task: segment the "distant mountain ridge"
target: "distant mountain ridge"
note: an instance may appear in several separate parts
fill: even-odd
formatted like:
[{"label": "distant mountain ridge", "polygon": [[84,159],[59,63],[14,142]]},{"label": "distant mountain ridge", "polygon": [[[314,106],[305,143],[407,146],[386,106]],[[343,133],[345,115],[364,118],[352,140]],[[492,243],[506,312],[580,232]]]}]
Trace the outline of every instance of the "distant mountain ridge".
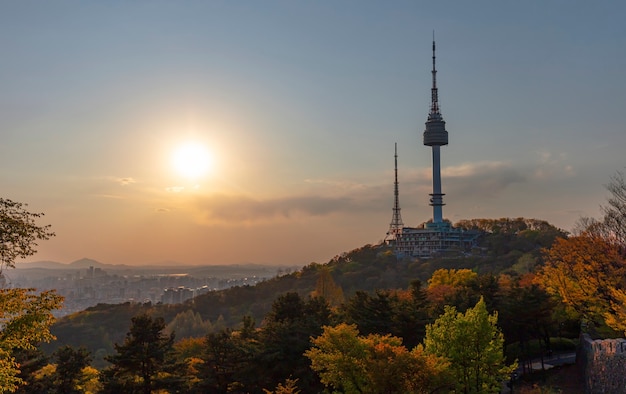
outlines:
[{"label": "distant mountain ridge", "polygon": [[[129,269],[133,270],[142,269],[163,269],[172,268],[199,269],[208,267],[217,269],[224,268],[259,269],[269,267],[273,268],[277,267],[292,268],[297,266],[286,266],[275,264],[244,263],[236,264],[206,264],[202,265],[184,264],[174,261],[163,262],[144,265],[116,264],[104,263],[88,258],[84,258],[68,263],[64,263],[53,261],[48,261],[20,262],[16,264],[16,269],[30,269],[34,268],[51,269],[85,269],[91,267],[97,268],[118,270]],[[296,267],[301,269],[301,266]]]},{"label": "distant mountain ridge", "polygon": [[70,263],[62,263],[51,261],[25,262],[17,263],[15,267],[15,273],[21,275],[29,280],[33,280],[53,276],[63,276],[69,273],[76,273],[87,270],[91,267],[103,270],[106,274],[131,275],[154,275],[185,274],[202,277],[236,278],[253,276],[267,278],[272,277],[281,272],[290,272],[298,270],[303,266],[290,266],[263,264],[255,264],[249,263],[245,264],[217,265],[186,265],[175,262],[147,265],[109,264],[87,258],[83,258]]},{"label": "distant mountain ridge", "polygon": [[98,268],[126,268],[124,267],[132,268],[132,266],[121,264],[112,264],[102,263],[96,260],[87,258],[83,258],[69,263],[64,263],[53,261],[20,262],[16,264],[16,269],[28,269],[32,268],[55,269],[83,269],[91,267]]},{"label": "distant mountain ridge", "polygon": [[91,259],[87,258],[84,258],[80,259],[70,263],[69,265],[73,267],[80,268],[88,268],[92,266],[95,267],[100,267],[105,266],[108,264],[98,262],[98,261]]}]

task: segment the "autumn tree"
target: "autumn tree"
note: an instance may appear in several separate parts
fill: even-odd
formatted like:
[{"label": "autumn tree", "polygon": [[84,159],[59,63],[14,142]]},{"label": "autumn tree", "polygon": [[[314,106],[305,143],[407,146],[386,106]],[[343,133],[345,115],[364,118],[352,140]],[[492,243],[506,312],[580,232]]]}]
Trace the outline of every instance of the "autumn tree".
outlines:
[{"label": "autumn tree", "polygon": [[613,304],[617,301],[615,294],[625,288],[626,262],[617,245],[601,237],[587,233],[565,239],[557,239],[551,248],[544,250],[545,265],[538,272],[537,281],[549,293],[555,296],[570,308],[589,321],[598,324],[603,322],[607,313],[611,312]]},{"label": "autumn tree", "polygon": [[137,393],[150,394],[154,389],[176,386],[176,375],[183,366],[170,364],[175,333],[167,335],[163,333],[165,325],[162,317],[153,318],[146,313],[132,318],[132,323],[123,344],[115,344],[116,354],[106,357],[107,361],[111,362],[112,366],[104,370],[102,376],[104,393]]},{"label": "autumn tree", "polygon": [[388,335],[371,334],[367,336],[360,336],[356,326],[343,323],[335,327],[326,326],[320,336],[313,339],[313,347],[304,353],[311,361],[311,368],[319,374],[322,382],[329,388],[345,393],[428,393],[443,385],[446,378],[447,362],[437,356],[426,354],[421,346],[416,347],[410,351],[402,345],[402,339]]},{"label": "autumn tree", "polygon": [[27,204],[12,201],[8,199],[0,198],[0,275],[5,268],[14,268],[16,259],[21,258],[25,258],[35,254],[38,240],[46,240],[55,235],[50,229],[50,225],[41,226],[36,224],[36,220],[42,217],[44,213],[32,213],[27,210]]},{"label": "autumn tree", "polygon": [[617,171],[611,178],[610,182],[605,186],[610,194],[605,205],[601,205],[601,210],[604,216],[600,219],[585,217],[580,218],[577,222],[573,232],[577,235],[587,234],[596,237],[604,238],[608,242],[616,243],[622,253],[626,253],[626,182],[623,172]]},{"label": "autumn tree", "polygon": [[610,303],[610,308],[604,315],[606,324],[615,330],[624,333],[626,336],[626,290],[622,289],[610,289],[612,299]]},{"label": "autumn tree", "polygon": [[[34,289],[14,288],[0,288],[0,393],[7,392],[14,392],[23,381],[18,375],[20,368],[15,358],[14,352],[18,350],[26,350],[33,349],[39,342],[48,341],[54,338],[49,329],[54,320],[51,311],[60,308],[63,298],[54,291],[38,292]],[[26,210],[27,205],[6,199],[0,198],[0,278],[5,268],[14,268],[16,259],[30,256],[36,253],[37,241],[48,239],[55,234],[49,230],[50,225],[40,226],[35,223],[43,214],[30,212]]]},{"label": "autumn tree", "polygon": [[466,285],[473,279],[477,278],[477,274],[471,270],[467,269],[461,269],[457,270],[453,269],[438,269],[433,273],[431,277],[428,281],[429,288],[431,288],[440,285],[449,285],[453,287],[457,286]]},{"label": "autumn tree", "polygon": [[[552,293],[556,295],[569,307],[577,311],[584,317],[596,323],[602,320],[611,328],[626,333],[626,281],[623,277],[626,264],[626,182],[623,172],[617,171],[605,187],[610,193],[606,205],[600,206],[604,215],[602,219],[582,218],[577,223],[576,235],[569,245],[557,245],[548,251],[550,257],[555,257],[544,270],[540,278],[543,285]],[[572,247],[572,251],[568,256],[566,246]],[[559,275],[557,279],[549,278],[550,274]]]},{"label": "autumn tree", "polygon": [[302,392],[297,388],[297,383],[298,379],[286,379],[285,384],[279,383],[274,391],[264,389],[264,394],[299,394]]},{"label": "autumn tree", "polygon": [[497,277],[490,273],[479,275],[471,270],[467,269],[439,269],[433,273],[433,276],[429,279],[426,293],[431,304],[434,316],[444,313],[445,305],[453,305],[460,311],[464,311],[475,306],[482,296],[489,310],[495,310],[498,302],[499,286],[499,282]]},{"label": "autumn tree", "polygon": [[319,270],[319,271],[314,292],[312,294],[313,297],[322,297],[332,306],[338,306],[344,302],[344,296],[342,288],[333,279],[330,269],[326,265]]},{"label": "autumn tree", "polygon": [[454,377],[457,392],[468,393],[498,393],[501,388],[501,383],[515,369],[517,365],[506,365],[503,350],[504,338],[497,325],[497,312],[489,316],[484,300],[481,298],[474,308],[468,310],[464,313],[458,313],[455,307],[447,306],[444,313],[432,324],[427,326],[424,343],[426,352],[443,358],[450,362],[450,370]]},{"label": "autumn tree", "polygon": [[165,329],[169,333],[175,332],[178,339],[179,338],[184,338],[201,337],[205,335],[213,329],[211,322],[208,320],[203,320],[200,314],[190,309],[186,309],[188,310],[178,313]]},{"label": "autumn tree", "polygon": [[205,342],[205,338],[182,338],[174,343],[173,347],[177,357],[182,360],[196,358],[200,357],[204,349]]},{"label": "autumn tree", "polygon": [[451,303],[454,296],[459,290],[470,285],[470,282],[474,280],[478,277],[477,273],[467,269],[437,269],[428,281],[427,293],[430,300],[436,304],[442,305]]},{"label": "autumn tree", "polygon": [[606,227],[612,236],[622,248],[622,252],[626,252],[626,182],[623,172],[618,171],[611,179],[610,183],[606,187],[611,194],[607,201],[607,205],[602,206],[602,210],[604,214],[603,222]]}]

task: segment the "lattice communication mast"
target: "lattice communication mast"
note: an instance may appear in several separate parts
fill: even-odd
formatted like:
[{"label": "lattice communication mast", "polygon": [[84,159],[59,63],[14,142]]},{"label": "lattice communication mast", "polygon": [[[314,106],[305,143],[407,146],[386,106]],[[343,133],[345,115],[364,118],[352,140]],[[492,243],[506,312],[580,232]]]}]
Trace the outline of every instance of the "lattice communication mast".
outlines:
[{"label": "lattice communication mast", "polygon": [[401,233],[404,226],[401,216],[401,211],[399,203],[399,193],[398,172],[397,157],[398,159],[397,150],[397,143],[395,143],[395,152],[394,156],[395,166],[394,198],[394,203],[392,219],[391,221],[389,230],[385,239],[385,243],[386,242],[396,241]]}]

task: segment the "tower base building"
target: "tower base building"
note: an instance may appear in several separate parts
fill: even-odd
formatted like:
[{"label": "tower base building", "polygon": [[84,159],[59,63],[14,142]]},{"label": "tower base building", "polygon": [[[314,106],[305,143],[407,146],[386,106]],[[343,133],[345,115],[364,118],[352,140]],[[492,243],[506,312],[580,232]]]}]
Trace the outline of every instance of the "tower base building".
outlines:
[{"label": "tower base building", "polygon": [[429,258],[450,255],[468,254],[477,244],[480,233],[477,231],[453,227],[449,222],[443,221],[438,223],[428,222],[419,228],[404,227],[396,240],[395,247],[395,252],[398,257]]}]

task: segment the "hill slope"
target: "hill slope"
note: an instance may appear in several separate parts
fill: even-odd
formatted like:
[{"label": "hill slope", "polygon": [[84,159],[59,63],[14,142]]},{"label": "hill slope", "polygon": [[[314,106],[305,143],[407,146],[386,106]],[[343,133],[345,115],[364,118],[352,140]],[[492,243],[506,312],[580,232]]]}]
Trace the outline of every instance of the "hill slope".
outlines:
[{"label": "hill slope", "polygon": [[252,316],[258,324],[271,309],[272,303],[278,296],[287,292],[296,292],[305,297],[312,293],[322,270],[329,270],[333,279],[343,290],[344,296],[348,298],[358,291],[373,291],[377,289],[408,288],[411,281],[418,279],[425,283],[437,268],[468,268],[480,273],[491,273],[496,274],[507,271],[528,272],[541,262],[540,248],[549,246],[557,236],[565,236],[564,232],[543,221],[518,218],[493,220],[482,219],[462,222],[458,225],[485,231],[480,242],[481,247],[475,255],[418,260],[410,259],[397,260],[390,247],[383,245],[367,245],[336,257],[325,264],[312,263],[295,272],[268,280],[253,286],[243,286],[207,293],[183,304],[171,305],[130,304],[112,305],[99,305],[61,319],[51,328],[58,340],[42,347],[49,352],[63,345],[86,346],[95,356],[95,361],[101,360],[103,355],[113,351],[113,344],[122,342],[130,324],[130,318],[144,311],[163,317],[166,322],[171,322],[180,314],[190,311],[217,327],[238,327],[244,316]]}]

